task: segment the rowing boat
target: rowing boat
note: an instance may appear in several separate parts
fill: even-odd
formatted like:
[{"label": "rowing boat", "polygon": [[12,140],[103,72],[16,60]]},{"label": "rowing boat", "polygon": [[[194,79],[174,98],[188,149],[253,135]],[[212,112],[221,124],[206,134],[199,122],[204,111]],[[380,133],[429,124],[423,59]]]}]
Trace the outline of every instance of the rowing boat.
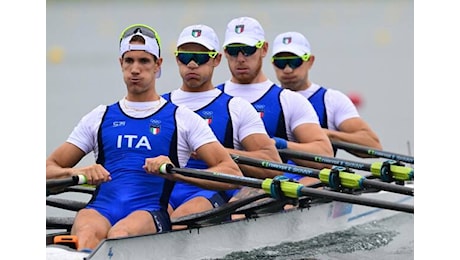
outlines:
[{"label": "rowing boat", "polygon": [[[309,239],[325,233],[345,230],[357,225],[383,219],[399,214],[407,214],[395,210],[383,209],[349,203],[321,199],[303,198],[302,206],[291,209],[265,213],[264,210],[276,202],[269,199],[264,203],[255,204],[250,207],[242,207],[234,212],[245,214],[247,219],[216,223],[223,209],[215,210],[215,212],[204,214],[197,214],[173,221],[177,224],[189,224],[192,228],[167,232],[165,233],[103,240],[97,248],[91,253],[83,253],[48,245],[47,252],[47,259],[82,259],[82,255],[88,259],[208,259],[222,257],[234,251],[246,251],[268,246],[273,246],[285,242],[294,242]],[[356,196],[366,198],[383,200],[394,203],[403,203],[412,206],[414,197],[385,191],[367,192]],[[174,248],[170,245],[181,245]],[[412,183],[406,186],[413,187]]]},{"label": "rowing boat", "polygon": [[[278,245],[285,242],[295,242],[310,239],[326,233],[342,231],[358,225],[388,218],[398,214],[413,214],[414,197],[413,192],[414,182],[407,180],[393,185],[412,190],[412,194],[405,192],[397,192],[371,188],[342,190],[341,192],[329,191],[334,195],[317,196],[316,189],[305,188],[307,191],[294,200],[292,198],[274,199],[267,193],[255,197],[233,202],[219,208],[206,212],[195,214],[172,220],[173,224],[187,225],[188,229],[171,231],[162,233],[103,240],[91,253],[78,252],[73,250],[52,244],[52,237],[61,234],[67,234],[68,232],[47,235],[47,259],[141,259],[212,259],[219,258],[236,251],[247,251],[265,247]],[[255,187],[259,187],[259,181],[251,178],[230,176],[213,173],[208,176],[202,171],[198,171],[203,177]],[[47,228],[64,228],[68,230],[72,223],[72,218],[64,218],[51,220],[47,219]],[[82,205],[65,202],[50,198],[54,205],[67,205],[69,210],[78,210]],[[231,213],[244,214],[247,218],[239,220],[227,220]],[[169,169],[184,174],[197,174],[196,171],[189,171],[182,169]],[[285,211],[282,207],[293,202],[298,206]],[[66,191],[77,191],[79,186],[69,186]],[[70,184],[75,184],[80,181],[74,178]],[[82,188],[83,193],[92,189]]]},{"label": "rowing boat", "polygon": [[[92,253],[87,255],[86,259],[177,259],[208,259],[222,257],[234,251],[245,251],[268,246],[273,246],[285,242],[295,242],[311,238],[327,232],[334,232],[347,229],[353,226],[378,220],[399,214],[395,211],[333,201],[312,202],[309,208],[297,208],[270,214],[253,216],[246,219],[200,227],[196,227],[185,230],[167,232],[167,233],[103,240],[100,244]],[[359,195],[372,198],[384,199],[391,202],[413,204],[413,197],[381,191]]]}]

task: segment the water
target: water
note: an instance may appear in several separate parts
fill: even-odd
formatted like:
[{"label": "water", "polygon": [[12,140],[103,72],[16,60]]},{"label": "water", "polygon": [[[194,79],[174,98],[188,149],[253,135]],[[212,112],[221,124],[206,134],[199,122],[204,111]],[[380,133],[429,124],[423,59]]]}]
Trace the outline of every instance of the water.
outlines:
[{"label": "water", "polygon": [[414,247],[413,227],[414,215],[402,213],[380,221],[363,224],[341,232],[327,233],[311,239],[292,243],[283,243],[273,247],[267,247],[245,252],[234,252],[222,258],[212,260],[236,260],[240,259],[253,260],[326,260],[353,260],[351,259],[371,260],[378,259],[379,255],[387,259],[400,260],[414,259],[413,245]]},{"label": "water", "polygon": [[[125,90],[118,61],[118,35],[123,28],[132,23],[146,23],[157,29],[162,39],[163,73],[157,84],[157,90],[161,93],[177,88],[181,83],[173,53],[178,34],[185,26],[195,23],[202,23],[212,26],[216,31],[222,44],[226,23],[236,16],[247,15],[257,18],[265,29],[266,37],[270,44],[277,33],[294,30],[304,33],[310,41],[316,60],[310,76],[314,82],[341,90],[345,93],[356,92],[360,94],[364,102],[359,111],[361,115],[379,135],[385,150],[405,154],[414,152],[414,2],[409,0],[346,1],[342,0],[278,1],[188,1],[58,1],[48,0],[46,8],[46,49],[47,53],[46,82],[46,151],[47,155],[64,141],[82,116],[99,104],[108,104],[124,96]],[[357,230],[341,234],[327,234],[329,241],[342,241],[344,246],[321,244],[321,250],[316,247],[323,239],[307,241],[301,245],[287,245],[288,251],[305,247],[304,251],[289,255],[282,253],[271,257],[264,255],[266,259],[413,259],[413,217],[398,216],[389,220],[374,223],[375,231],[372,227],[362,228],[370,233],[361,233]],[[220,83],[230,77],[225,58],[214,74],[214,84]],[[46,216],[74,216],[73,212],[58,210],[47,207]],[[268,77],[277,82],[270,60],[265,58],[264,70]],[[60,195],[64,198],[85,200],[88,196],[74,193]],[[359,160],[340,151],[337,157],[355,160]],[[90,155],[82,160],[81,165],[92,163],[94,158]],[[273,249],[263,249],[261,254],[273,252]],[[358,247],[348,244],[349,237]],[[249,256],[244,256],[249,259],[262,259]],[[378,242],[370,239],[377,237]]]}]

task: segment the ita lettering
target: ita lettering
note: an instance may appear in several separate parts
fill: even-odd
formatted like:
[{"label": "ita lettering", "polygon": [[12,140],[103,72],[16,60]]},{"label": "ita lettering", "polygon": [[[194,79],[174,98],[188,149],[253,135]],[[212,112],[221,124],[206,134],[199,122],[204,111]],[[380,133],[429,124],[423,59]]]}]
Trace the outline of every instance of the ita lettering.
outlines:
[{"label": "ita lettering", "polygon": [[147,137],[146,136],[128,135],[118,135],[117,140],[117,148],[121,148],[124,147],[137,149],[140,148],[145,148],[149,150],[151,150],[151,146]]}]

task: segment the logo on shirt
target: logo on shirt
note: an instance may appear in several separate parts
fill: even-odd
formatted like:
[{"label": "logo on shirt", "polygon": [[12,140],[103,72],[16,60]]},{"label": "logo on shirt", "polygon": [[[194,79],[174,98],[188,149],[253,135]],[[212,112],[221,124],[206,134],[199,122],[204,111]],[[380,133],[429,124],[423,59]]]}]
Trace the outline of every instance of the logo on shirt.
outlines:
[{"label": "logo on shirt", "polygon": [[118,127],[127,125],[126,124],[126,122],[124,121],[114,121],[112,125],[114,126],[112,127]]},{"label": "logo on shirt", "polygon": [[151,120],[150,122],[149,129],[152,134],[155,135],[159,134],[161,129],[161,121],[159,120]]},{"label": "logo on shirt", "polygon": [[203,111],[202,114],[203,119],[207,122],[207,123],[209,126],[212,122],[213,118],[213,111]]}]

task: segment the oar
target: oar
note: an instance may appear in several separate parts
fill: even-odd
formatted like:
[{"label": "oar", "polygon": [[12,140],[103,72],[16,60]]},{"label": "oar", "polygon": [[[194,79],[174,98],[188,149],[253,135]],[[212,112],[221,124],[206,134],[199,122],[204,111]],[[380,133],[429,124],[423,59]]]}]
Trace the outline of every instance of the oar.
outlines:
[{"label": "oar", "polygon": [[83,208],[87,205],[87,202],[71,200],[59,198],[48,197],[46,200],[46,205],[49,206],[67,210],[74,211],[78,211]]},{"label": "oar", "polygon": [[374,157],[383,158],[414,164],[414,157],[412,156],[404,155],[391,152],[374,149],[370,147],[339,141],[331,141],[332,145],[336,148],[338,149],[342,149],[347,151],[351,151],[360,152]]},{"label": "oar", "polygon": [[83,175],[76,175],[71,177],[56,179],[51,179],[46,181],[46,196],[59,193],[63,191],[66,188],[70,186],[82,184],[85,184],[87,180],[85,176]]},{"label": "oar", "polygon": [[64,192],[77,192],[85,194],[90,194],[90,195],[94,194],[96,186],[94,185],[86,184],[82,184],[80,185],[72,186],[65,188]]},{"label": "oar", "polygon": [[232,159],[237,163],[268,169],[282,171],[321,179],[321,183],[329,184],[329,186],[335,189],[339,189],[340,185],[347,188],[354,189],[376,188],[382,190],[398,193],[406,195],[414,196],[414,192],[413,188],[388,183],[374,180],[370,180],[360,175],[344,171],[346,168],[326,169],[319,170],[306,167],[282,163],[280,163],[256,159],[232,154]]},{"label": "oar", "polygon": [[281,156],[311,161],[333,165],[346,167],[348,168],[367,171],[371,172],[374,176],[378,177],[384,181],[390,182],[394,179],[399,181],[414,180],[414,169],[410,167],[402,166],[396,164],[396,161],[392,160],[384,162],[376,162],[369,164],[370,163],[357,162],[349,160],[340,159],[333,157],[327,157],[293,150],[289,149],[279,149],[278,151]]},{"label": "oar", "polygon": [[74,217],[57,217],[47,216],[46,219],[46,229],[65,229],[68,231],[70,231],[74,221]]},{"label": "oar", "polygon": [[[280,183],[279,187],[286,197],[294,198],[298,198],[301,196],[306,196],[319,197],[344,202],[361,205],[386,209],[410,213],[414,214],[414,209],[413,205],[403,204],[374,199],[348,194],[306,187],[299,183],[282,180]],[[273,179],[267,178],[263,180],[248,177],[231,175],[223,173],[211,172],[200,170],[184,168],[177,168],[170,164],[166,164],[159,168],[163,174],[172,173],[181,174],[185,176],[210,180],[214,181],[223,182],[262,189],[273,196],[275,196],[272,192],[272,187]]]}]

